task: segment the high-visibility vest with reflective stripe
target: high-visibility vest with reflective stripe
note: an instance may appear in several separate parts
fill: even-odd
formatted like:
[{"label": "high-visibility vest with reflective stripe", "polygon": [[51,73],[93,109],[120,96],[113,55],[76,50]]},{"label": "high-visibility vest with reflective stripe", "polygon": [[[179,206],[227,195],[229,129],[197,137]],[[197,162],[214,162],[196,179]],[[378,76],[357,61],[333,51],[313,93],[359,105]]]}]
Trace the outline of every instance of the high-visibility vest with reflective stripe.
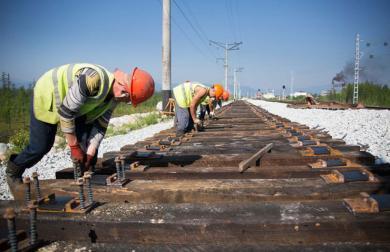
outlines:
[{"label": "high-visibility vest with reflective stripe", "polygon": [[203,101],[201,104],[204,105],[209,105],[211,100],[211,97],[209,96],[207,96]]},{"label": "high-visibility vest with reflective stripe", "polygon": [[34,102],[33,106],[34,110],[34,114],[37,119],[44,122],[55,124],[59,122],[58,110],[68,91],[76,77],[76,73],[83,68],[91,68],[98,72],[101,82],[100,89],[97,95],[92,97],[88,97],[87,101],[82,105],[77,116],[85,115],[87,124],[102,116],[113,104],[112,98],[109,102],[105,102],[105,100],[110,91],[114,78],[113,74],[101,66],[92,64],[81,63],[79,64],[70,64],[51,69],[42,75],[38,80],[34,88]]},{"label": "high-visibility vest with reflective stripe", "polygon": [[[200,87],[206,88],[207,90],[210,89],[206,86],[200,83],[196,82],[186,82],[184,83],[179,85],[174,88],[173,91],[177,105],[183,108],[187,108],[191,106],[190,105],[195,94],[195,88],[199,86]],[[206,96],[203,96],[200,102],[201,104],[208,96],[209,95],[204,95]]]}]

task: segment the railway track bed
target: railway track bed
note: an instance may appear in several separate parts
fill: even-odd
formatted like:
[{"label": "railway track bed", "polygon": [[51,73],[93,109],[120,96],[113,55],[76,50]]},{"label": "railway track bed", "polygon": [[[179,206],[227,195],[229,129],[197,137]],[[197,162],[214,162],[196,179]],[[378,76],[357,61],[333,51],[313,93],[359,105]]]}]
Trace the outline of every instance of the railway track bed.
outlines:
[{"label": "railway track bed", "polygon": [[[164,130],[152,137],[132,145],[123,146],[120,151],[105,153],[98,163],[91,177],[80,184],[75,183],[75,168],[65,168],[57,172],[55,180],[40,181],[40,192],[42,196],[38,205],[37,230],[39,239],[46,241],[57,241],[57,246],[67,246],[71,249],[80,246],[98,250],[121,251],[125,249],[146,250],[184,250],[205,251],[220,250],[307,251],[320,250],[324,251],[345,250],[359,251],[376,250],[386,250],[390,248],[390,201],[389,194],[390,164],[377,165],[373,156],[356,146],[346,145],[342,139],[334,139],[325,132],[289,121],[243,101],[238,101],[224,107],[217,112],[218,120],[208,120],[203,131],[191,133],[180,139],[174,137],[174,129]],[[25,209],[26,201],[1,201],[0,210],[12,206],[17,212],[16,223],[17,229],[29,233],[29,212]],[[0,242],[0,248],[7,249],[7,221],[3,218],[0,222],[0,237],[5,239]],[[84,208],[80,200],[80,185],[86,192]],[[18,198],[25,198],[25,190],[19,190]],[[36,198],[36,192],[32,188],[31,198]],[[74,204],[65,206],[72,199]],[[89,194],[92,186],[93,195]]]}]

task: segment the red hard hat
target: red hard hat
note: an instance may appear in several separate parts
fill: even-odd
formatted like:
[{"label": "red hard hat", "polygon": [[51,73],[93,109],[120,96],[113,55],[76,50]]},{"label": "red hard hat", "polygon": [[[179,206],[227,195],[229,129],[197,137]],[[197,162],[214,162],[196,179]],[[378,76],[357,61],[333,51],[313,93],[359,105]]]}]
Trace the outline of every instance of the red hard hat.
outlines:
[{"label": "red hard hat", "polygon": [[224,90],[222,97],[222,98],[224,101],[228,101],[230,94],[227,90]]},{"label": "red hard hat", "polygon": [[153,95],[155,87],[154,81],[151,75],[147,72],[136,67],[133,71],[130,80],[125,87],[127,92],[130,94],[131,103],[132,103],[134,107],[151,97]]}]

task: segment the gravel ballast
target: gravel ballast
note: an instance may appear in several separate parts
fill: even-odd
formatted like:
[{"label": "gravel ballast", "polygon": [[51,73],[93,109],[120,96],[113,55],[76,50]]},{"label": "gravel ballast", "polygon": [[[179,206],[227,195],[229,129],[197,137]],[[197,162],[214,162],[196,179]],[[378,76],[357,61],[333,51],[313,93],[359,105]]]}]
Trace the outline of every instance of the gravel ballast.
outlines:
[{"label": "gravel ballast", "polygon": [[[354,145],[360,145],[373,155],[377,157],[376,163],[390,163],[390,110],[369,110],[365,109],[355,110],[341,110],[299,109],[287,108],[287,104],[248,99],[248,102],[265,109],[271,113],[308,126],[312,128],[314,127],[321,128],[335,138],[342,138],[347,144]],[[118,151],[122,146],[135,143],[173,126],[173,120],[171,120],[146,127],[142,129],[132,131],[124,135],[118,135],[104,139],[99,149],[99,158],[104,153],[110,151]],[[64,168],[72,166],[70,158],[70,152],[68,148],[59,152],[53,148],[41,161],[31,168],[26,170],[25,175],[31,176],[32,172],[37,171],[40,175],[40,179],[51,179],[55,178],[55,172]],[[5,165],[0,165],[0,199],[4,200],[11,198],[5,179]],[[119,118],[113,119],[113,123],[120,125],[129,120],[134,120],[134,116],[129,119]]]},{"label": "gravel ballast", "polygon": [[360,145],[370,153],[376,157],[376,163],[390,163],[390,110],[353,109],[343,110],[304,109],[300,109],[288,108],[286,103],[270,102],[259,100],[248,99],[249,102],[262,108],[273,114],[280,116],[295,122],[307,125],[311,128],[316,127],[328,132],[334,138],[342,138],[348,145]]}]

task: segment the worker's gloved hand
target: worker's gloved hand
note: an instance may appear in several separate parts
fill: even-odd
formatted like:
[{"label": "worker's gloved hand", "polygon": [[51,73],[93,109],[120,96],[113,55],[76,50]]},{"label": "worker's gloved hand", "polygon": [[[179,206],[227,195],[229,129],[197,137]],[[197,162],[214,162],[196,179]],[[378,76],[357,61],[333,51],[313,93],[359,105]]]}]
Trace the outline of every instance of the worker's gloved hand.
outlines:
[{"label": "worker's gloved hand", "polygon": [[74,144],[76,145],[69,145],[69,146],[71,150],[71,158],[78,161],[80,163],[84,163],[85,158],[85,154],[83,150],[81,148],[79,144]]},{"label": "worker's gloved hand", "polygon": [[86,158],[85,167],[86,170],[90,170],[93,165],[93,162],[92,164],[94,157],[95,156],[92,156],[88,154],[87,154]]},{"label": "worker's gloved hand", "polygon": [[210,118],[214,118],[215,116],[215,115],[214,111],[211,111],[209,116]]},{"label": "worker's gloved hand", "polygon": [[201,120],[197,118],[194,120],[194,124],[197,125],[201,126],[199,125],[201,125]]}]

